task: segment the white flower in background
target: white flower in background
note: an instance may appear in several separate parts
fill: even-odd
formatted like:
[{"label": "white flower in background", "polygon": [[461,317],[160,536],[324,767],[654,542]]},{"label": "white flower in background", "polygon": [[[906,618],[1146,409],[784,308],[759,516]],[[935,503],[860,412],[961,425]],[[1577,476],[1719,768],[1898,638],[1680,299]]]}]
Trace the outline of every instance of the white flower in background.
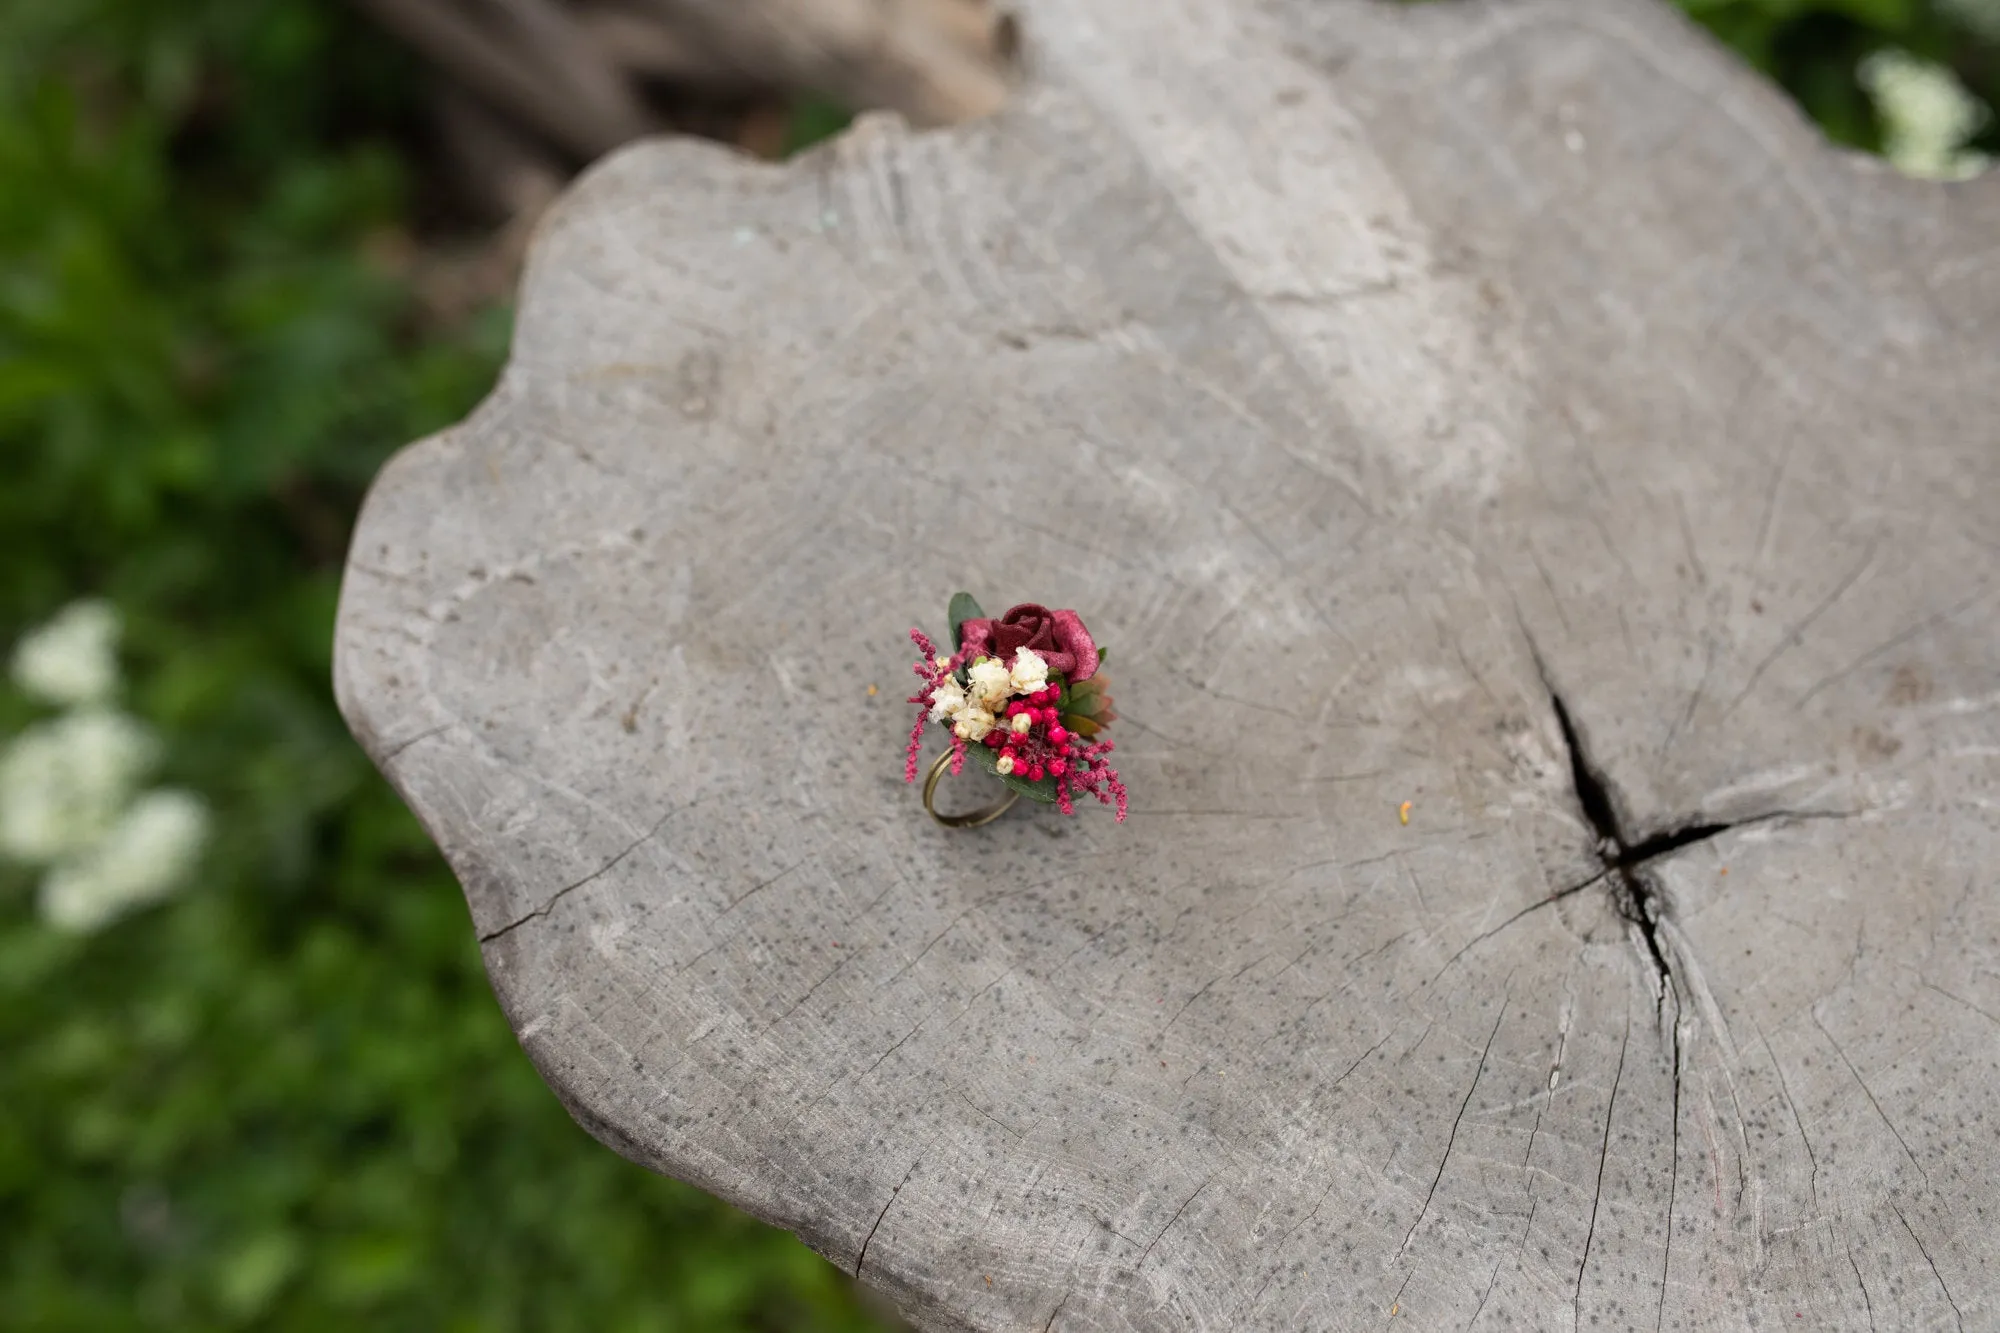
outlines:
[{"label": "white flower in background", "polygon": [[934,691],[930,717],[935,720],[955,715],[966,706],[966,695],[956,679],[947,677]]},{"label": "white flower in background", "polygon": [[994,658],[983,658],[968,668],[974,700],[988,707],[1005,700],[1012,691],[1011,675],[1005,664]]},{"label": "white flower in background", "polygon": [[1047,683],[1048,669],[1046,660],[1028,648],[1019,649],[1011,669],[1010,678],[1013,692],[1017,694],[1030,694],[1044,687]]},{"label": "white flower in background", "polygon": [[1990,118],[1990,110],[1964,87],[1950,70],[1898,49],[1878,50],[1863,61],[1858,75],[1885,123],[1885,155],[1898,170],[1915,177],[1946,180],[1964,179],[1984,171],[1988,157],[1965,146]]},{"label": "white flower in background", "polygon": [[156,757],[158,744],[142,724],[127,715],[100,707],[75,711],[32,726],[15,737],[0,754],[0,853],[17,860],[47,864],[78,853],[106,834],[131,799],[141,777]]},{"label": "white flower in background", "polygon": [[12,677],[23,691],[43,701],[62,706],[76,706],[106,702],[120,687],[116,645],[120,630],[118,612],[107,602],[90,599],[74,602],[43,627],[23,638],[16,647],[12,662]]},{"label": "white flower in background", "polygon": [[58,928],[74,931],[92,931],[136,908],[163,898],[191,871],[208,834],[209,815],[205,802],[191,793],[162,788],[140,796],[104,836],[78,856],[59,864],[44,877],[39,896],[43,918]]},{"label": "white flower in background", "polygon": [[189,874],[209,833],[209,809],[197,795],[176,789],[138,793],[139,783],[158,756],[159,742],[143,722],[108,705],[119,686],[115,647],[119,627],[116,612],[106,603],[82,600],[18,643],[12,663],[13,678],[24,692],[70,710],[27,728],[0,748],[0,856],[47,868],[38,900],[44,920],[60,930],[91,931],[136,908],[162,898]]}]

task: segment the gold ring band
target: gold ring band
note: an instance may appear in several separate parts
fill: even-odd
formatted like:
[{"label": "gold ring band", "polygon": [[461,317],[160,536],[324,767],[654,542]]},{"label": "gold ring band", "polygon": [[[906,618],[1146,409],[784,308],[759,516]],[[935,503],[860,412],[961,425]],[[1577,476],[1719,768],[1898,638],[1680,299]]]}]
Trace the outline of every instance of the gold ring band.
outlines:
[{"label": "gold ring band", "polygon": [[996,820],[1009,809],[1019,797],[1019,793],[1010,789],[994,804],[963,814],[945,814],[938,811],[934,804],[934,794],[953,757],[953,751],[947,750],[930,767],[923,789],[923,802],[926,810],[939,825],[955,828],[976,828]]}]

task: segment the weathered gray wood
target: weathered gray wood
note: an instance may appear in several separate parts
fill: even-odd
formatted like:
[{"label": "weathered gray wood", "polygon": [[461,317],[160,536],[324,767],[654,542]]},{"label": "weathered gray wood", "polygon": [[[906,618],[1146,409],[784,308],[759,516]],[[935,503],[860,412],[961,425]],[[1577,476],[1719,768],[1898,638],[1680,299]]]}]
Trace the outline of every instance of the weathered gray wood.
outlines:
[{"label": "weathered gray wood", "polygon": [[[604,1142],[790,1228],[936,1329],[1623,1327],[1991,1327],[2000,1316],[1994,1227],[2000,1069],[2000,447],[2000,181],[1921,187],[1825,147],[1784,102],[1659,8],[1629,1],[1389,8],[1327,0],[1048,0],[1025,7],[1034,82],[997,120],[918,138],[881,119],[782,171],[686,143],[636,148],[595,171],[553,213],[531,265],[512,365],[474,419],[399,456],[369,499],[342,596],[337,683],[348,719],[459,871],[500,1000],[550,1085]],[[1079,607],[1114,651],[1131,822],[1023,811],[972,835],[934,828],[899,781],[908,622],[935,626],[956,587]],[[1600,832],[1644,859],[1607,869]]]}]

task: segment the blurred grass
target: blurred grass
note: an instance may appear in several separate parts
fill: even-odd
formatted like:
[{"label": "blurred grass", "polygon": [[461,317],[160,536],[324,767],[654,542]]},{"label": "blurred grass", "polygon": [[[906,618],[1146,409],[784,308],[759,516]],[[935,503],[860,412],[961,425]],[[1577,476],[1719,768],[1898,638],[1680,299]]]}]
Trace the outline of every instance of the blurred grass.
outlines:
[{"label": "blurred grass", "polygon": [[[80,941],[39,926],[25,872],[0,872],[0,1326],[24,1329],[214,1328],[848,1330],[870,1328],[842,1277],[788,1236],[758,1226],[698,1192],[628,1165],[577,1130],[525,1061],[489,993],[459,890],[417,827],[348,739],[329,701],[329,633],[346,530],[368,480],[394,446],[460,417],[491,384],[508,332],[502,308],[441,328],[418,306],[399,260],[422,200],[403,152],[422,71],[334,3],[99,0],[61,6],[14,0],[0,15],[0,644],[84,590],[110,595],[127,616],[132,706],[169,737],[168,779],[208,795],[220,830],[203,880],[172,904]],[[24,698],[0,688],[0,736],[34,715]]]},{"label": "blurred grass", "polygon": [[[0,1324],[27,1329],[209,1328],[862,1330],[871,1326],[842,1277],[797,1244],[684,1187],[630,1167],[579,1132],[530,1070],[491,999],[460,894],[425,838],[346,737],[328,696],[329,633],[345,536],[367,480],[395,446],[462,416],[492,381],[508,334],[504,308],[444,319],[414,296],[408,260],[418,219],[438,208],[408,156],[422,71],[333,0],[0,0],[0,644],[83,592],[110,595],[128,618],[132,706],[170,738],[167,780],[201,790],[216,806],[220,834],[200,883],[170,904],[81,941],[40,926],[27,873],[0,866]],[[1994,53],[1917,0],[1685,0],[1697,17],[1787,84],[1836,139],[1873,147],[1881,132],[1853,74],[1859,57],[1890,42],[1953,65],[1990,102],[1997,95]],[[794,147],[839,128],[838,109],[809,102],[790,127]],[[29,702],[0,685],[0,736],[36,715]]]}]

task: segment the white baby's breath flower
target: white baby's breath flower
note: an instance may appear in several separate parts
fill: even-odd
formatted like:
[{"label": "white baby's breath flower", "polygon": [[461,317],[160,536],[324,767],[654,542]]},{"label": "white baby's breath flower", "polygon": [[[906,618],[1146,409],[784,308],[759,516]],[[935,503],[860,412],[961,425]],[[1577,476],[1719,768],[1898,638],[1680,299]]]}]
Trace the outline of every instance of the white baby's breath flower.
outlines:
[{"label": "white baby's breath flower", "polygon": [[930,716],[933,721],[957,714],[965,706],[966,698],[964,691],[955,678],[947,677],[934,691]]},{"label": "white baby's breath flower", "polygon": [[1906,174],[1922,178],[1956,180],[1976,175],[1987,166],[1987,156],[1964,147],[1989,119],[1990,110],[1967,90],[1949,69],[1896,49],[1884,49],[1863,60],[1858,76],[1882,116],[1885,132],[1884,153],[1891,163]]},{"label": "white baby's breath flower", "polygon": [[1011,669],[1010,676],[1013,692],[1017,694],[1030,694],[1047,684],[1048,668],[1046,660],[1028,648],[1024,647],[1018,650]]},{"label": "white baby's breath flower", "polygon": [[75,603],[17,644],[11,664],[14,681],[29,695],[70,709],[58,717],[30,727],[0,747],[0,856],[47,866],[40,890],[39,909],[51,926],[87,932],[167,893],[188,874],[208,834],[208,807],[191,792],[164,790],[134,795],[160,747],[144,723],[109,706],[120,685],[115,649],[119,630],[117,612],[106,602],[87,600]]},{"label": "white baby's breath flower", "polygon": [[207,838],[210,812],[200,798],[186,791],[163,789],[142,794],[107,833],[87,850],[52,869],[42,882],[38,906],[45,921],[60,929],[81,932],[92,931],[135,909],[164,897],[189,873]]},{"label": "white baby's breath flower", "polygon": [[120,629],[118,614],[108,602],[88,598],[72,603],[45,625],[25,636],[17,645],[12,660],[12,677],[23,691],[46,702],[68,707],[105,702],[115,693],[119,685],[116,644]]},{"label": "white baby's breath flower", "polygon": [[0,753],[0,855],[37,863],[50,863],[84,848],[108,832],[158,750],[151,733],[136,719],[108,709],[91,708],[72,712],[22,731]]},{"label": "white baby's breath flower", "polygon": [[1007,698],[1012,692],[1011,674],[1005,664],[995,658],[985,658],[974,663],[969,670],[972,697],[978,702],[989,708]]},{"label": "white baby's breath flower", "polygon": [[995,727],[996,719],[992,712],[975,704],[966,704],[956,715],[953,728],[955,734],[967,740],[975,742],[981,741]]}]

